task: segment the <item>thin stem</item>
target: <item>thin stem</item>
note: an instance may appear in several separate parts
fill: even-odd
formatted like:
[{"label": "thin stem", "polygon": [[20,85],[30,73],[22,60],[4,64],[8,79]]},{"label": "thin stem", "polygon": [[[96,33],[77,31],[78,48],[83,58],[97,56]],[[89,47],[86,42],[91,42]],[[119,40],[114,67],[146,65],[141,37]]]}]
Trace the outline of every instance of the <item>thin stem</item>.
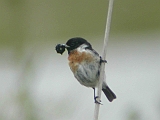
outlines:
[{"label": "thin stem", "polygon": [[[109,0],[109,4],[107,18],[106,27],[104,39],[104,44],[102,52],[102,59],[105,60],[106,56],[107,49],[107,45],[109,38],[109,34],[110,30],[111,20],[113,5],[114,0]],[[105,79],[105,72],[104,67],[105,69],[105,64],[103,63],[101,64],[100,77],[98,86],[98,90],[97,93],[99,97],[99,101],[101,98],[101,93],[103,80]],[[98,120],[99,110],[100,104],[95,104],[94,119],[94,120]]]}]

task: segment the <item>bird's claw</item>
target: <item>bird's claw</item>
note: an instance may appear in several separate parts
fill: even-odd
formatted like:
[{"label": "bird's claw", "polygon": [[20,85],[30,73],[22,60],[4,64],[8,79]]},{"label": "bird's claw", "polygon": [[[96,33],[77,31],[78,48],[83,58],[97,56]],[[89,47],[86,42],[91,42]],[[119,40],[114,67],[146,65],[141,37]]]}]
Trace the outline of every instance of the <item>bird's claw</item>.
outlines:
[{"label": "bird's claw", "polygon": [[107,63],[107,61],[102,59],[101,55],[100,57],[100,63]]},{"label": "bird's claw", "polygon": [[96,104],[104,105],[101,103],[101,100],[98,101],[97,98],[99,98],[99,96],[96,96],[94,99]]}]

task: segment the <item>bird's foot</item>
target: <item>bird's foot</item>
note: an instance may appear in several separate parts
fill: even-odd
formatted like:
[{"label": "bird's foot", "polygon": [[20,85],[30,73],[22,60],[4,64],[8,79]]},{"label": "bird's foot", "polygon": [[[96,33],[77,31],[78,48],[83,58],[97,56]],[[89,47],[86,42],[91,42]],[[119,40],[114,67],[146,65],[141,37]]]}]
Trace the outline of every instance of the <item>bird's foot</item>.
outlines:
[{"label": "bird's foot", "polygon": [[94,99],[96,104],[104,105],[101,103],[101,100],[98,101],[97,98],[99,98],[99,96],[96,96]]},{"label": "bird's foot", "polygon": [[102,57],[100,55],[100,63],[107,63],[107,61],[106,60],[102,60]]}]

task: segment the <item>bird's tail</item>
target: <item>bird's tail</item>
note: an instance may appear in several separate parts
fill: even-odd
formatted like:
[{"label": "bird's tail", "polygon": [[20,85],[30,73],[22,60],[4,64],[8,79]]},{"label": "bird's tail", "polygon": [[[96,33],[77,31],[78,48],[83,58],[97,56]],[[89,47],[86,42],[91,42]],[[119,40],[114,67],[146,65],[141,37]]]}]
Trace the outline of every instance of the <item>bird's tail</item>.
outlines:
[{"label": "bird's tail", "polygon": [[103,87],[102,90],[110,102],[112,102],[115,98],[116,100],[116,96],[107,85],[104,89]]}]

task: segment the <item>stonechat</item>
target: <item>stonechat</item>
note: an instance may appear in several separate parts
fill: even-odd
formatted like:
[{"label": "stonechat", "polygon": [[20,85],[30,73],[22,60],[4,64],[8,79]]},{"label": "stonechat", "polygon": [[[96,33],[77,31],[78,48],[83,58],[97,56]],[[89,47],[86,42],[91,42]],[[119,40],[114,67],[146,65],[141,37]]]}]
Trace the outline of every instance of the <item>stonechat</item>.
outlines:
[{"label": "stonechat", "polygon": [[[58,53],[63,54],[66,48],[68,52],[68,54],[69,66],[75,77],[81,85],[83,85],[87,87],[90,87],[94,89],[94,97],[95,103],[101,103],[96,100],[98,96],[95,95],[95,89],[98,85],[100,75],[100,71],[101,63],[105,63],[107,62],[106,60],[102,60],[101,56],[93,49],[91,44],[86,40],[84,38],[78,37],[74,37],[76,38],[72,38],[67,41],[66,44],[58,44],[56,47],[57,54]],[[103,81],[102,86],[102,90],[110,102],[112,102],[116,97],[116,96],[111,90],[108,86],[105,81]]]}]

